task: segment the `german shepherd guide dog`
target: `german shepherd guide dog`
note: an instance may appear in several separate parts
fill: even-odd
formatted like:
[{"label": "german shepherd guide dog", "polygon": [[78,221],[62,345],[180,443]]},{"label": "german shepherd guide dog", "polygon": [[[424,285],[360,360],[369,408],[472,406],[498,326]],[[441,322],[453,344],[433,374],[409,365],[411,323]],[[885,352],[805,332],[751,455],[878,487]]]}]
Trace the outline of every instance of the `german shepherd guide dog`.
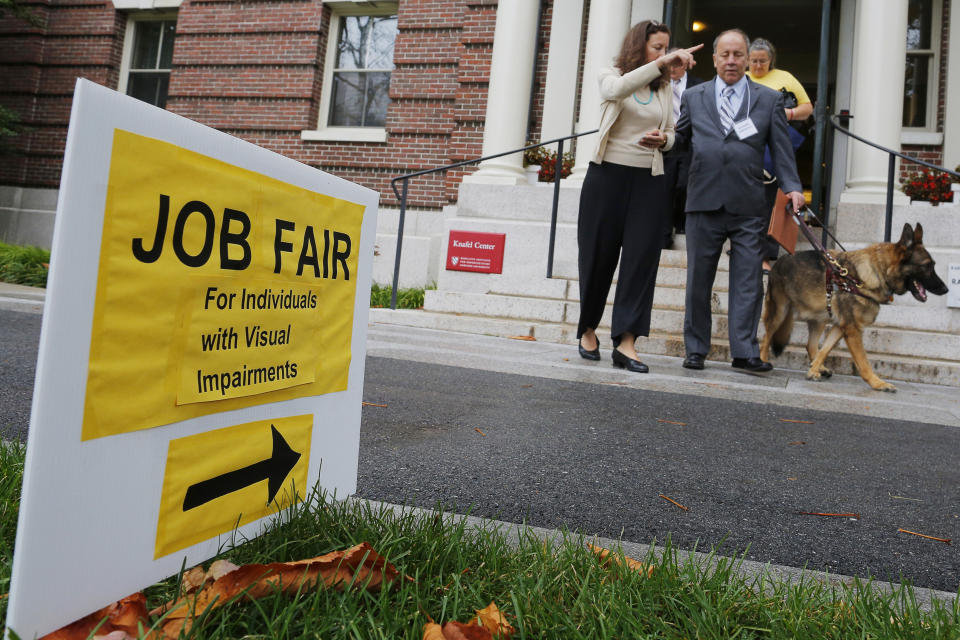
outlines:
[{"label": "german shepherd guide dog", "polygon": [[[892,294],[903,294],[908,291],[920,302],[926,302],[928,291],[936,295],[945,295],[949,289],[934,271],[934,261],[923,245],[923,229],[919,223],[915,229],[905,223],[899,242],[893,243],[877,243],[858,250],[836,253],[834,258],[861,282],[859,295],[838,289],[832,299],[832,319],[828,313],[826,285],[826,259],[817,251],[805,251],[780,258],[770,272],[763,313],[766,334],[761,343],[760,357],[768,362],[771,347],[775,356],[780,355],[789,341],[795,317],[807,322],[809,335],[806,347],[812,363],[805,377],[811,380],[819,380],[832,374],[824,365],[825,359],[842,336],[845,340],[859,374],[874,390],[895,391],[895,387],[877,376],[868,361],[863,344],[863,329],[875,321],[881,305],[892,301]],[[828,323],[833,325],[820,348],[819,341]]]}]

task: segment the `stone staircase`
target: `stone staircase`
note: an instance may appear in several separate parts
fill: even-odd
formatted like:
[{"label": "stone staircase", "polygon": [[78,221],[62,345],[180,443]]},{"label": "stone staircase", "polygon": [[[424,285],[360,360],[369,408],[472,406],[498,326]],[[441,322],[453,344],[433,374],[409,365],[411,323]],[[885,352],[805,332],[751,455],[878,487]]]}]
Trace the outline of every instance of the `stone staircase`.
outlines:
[{"label": "stone staircase", "polygon": [[[562,188],[553,279],[545,278],[550,202],[542,203],[553,192],[541,186],[491,187],[484,185],[463,185],[459,206],[446,212],[445,228],[507,233],[503,274],[496,275],[440,270],[436,290],[427,291],[424,310],[409,311],[371,310],[371,321],[503,336],[531,336],[538,340],[570,344],[572,355],[579,309],[579,287],[576,263],[576,213],[579,190]],[[876,323],[865,331],[864,341],[872,366],[881,378],[960,386],[960,309],[948,309],[945,297],[931,296],[926,304],[920,304],[907,294],[881,310]],[[681,357],[684,353],[682,331],[684,311],[686,259],[683,236],[678,236],[674,249],[662,252],[649,337],[638,339],[638,352]],[[727,337],[728,259],[722,256],[713,293],[713,345],[707,359],[729,362],[730,357]],[[806,324],[797,323],[789,347],[773,362],[780,368],[807,370],[809,362],[804,345],[807,338]],[[826,364],[839,374],[857,374],[851,358],[842,341],[833,351]],[[946,282],[947,263],[954,259],[955,249],[938,252],[928,229],[927,244],[938,263],[938,271]],[[613,289],[599,331],[602,347],[609,347],[610,313]],[[954,225],[960,226],[959,210]],[[941,261],[940,252],[949,256]]]}]

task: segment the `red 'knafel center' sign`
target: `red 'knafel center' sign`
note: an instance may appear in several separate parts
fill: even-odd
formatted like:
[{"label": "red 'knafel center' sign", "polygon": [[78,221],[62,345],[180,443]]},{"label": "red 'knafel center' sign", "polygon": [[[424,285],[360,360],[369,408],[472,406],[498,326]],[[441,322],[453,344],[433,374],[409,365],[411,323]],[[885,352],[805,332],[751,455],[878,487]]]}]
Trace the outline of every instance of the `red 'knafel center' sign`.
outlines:
[{"label": "red 'knafel center' sign", "polygon": [[453,270],[500,274],[502,271],[505,241],[505,234],[450,230],[447,254],[446,270]]}]

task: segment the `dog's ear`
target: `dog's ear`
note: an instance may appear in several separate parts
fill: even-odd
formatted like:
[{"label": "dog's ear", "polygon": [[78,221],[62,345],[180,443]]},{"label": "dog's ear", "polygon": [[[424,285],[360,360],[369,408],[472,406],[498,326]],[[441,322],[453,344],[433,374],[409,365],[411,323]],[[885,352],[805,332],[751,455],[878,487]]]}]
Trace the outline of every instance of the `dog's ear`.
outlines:
[{"label": "dog's ear", "polygon": [[900,240],[897,244],[908,250],[913,246],[914,240],[914,231],[909,223],[905,223],[902,232]]},{"label": "dog's ear", "polygon": [[914,230],[913,239],[914,244],[922,244],[923,240],[923,230],[922,225],[918,222]]}]

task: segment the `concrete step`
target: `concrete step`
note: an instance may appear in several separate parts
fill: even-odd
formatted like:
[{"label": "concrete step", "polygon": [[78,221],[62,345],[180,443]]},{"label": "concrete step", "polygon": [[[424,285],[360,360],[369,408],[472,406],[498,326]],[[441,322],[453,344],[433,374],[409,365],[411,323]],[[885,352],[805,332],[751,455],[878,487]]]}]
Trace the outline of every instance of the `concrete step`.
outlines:
[{"label": "concrete step", "polygon": [[[577,324],[580,311],[579,302],[556,299],[454,292],[434,290],[426,292],[424,310],[431,312],[462,314],[543,323]],[[960,335],[945,332],[925,331],[878,325],[873,325],[864,329],[864,345],[868,352],[936,359],[960,360]],[[655,291],[653,311],[651,315],[651,331],[682,335],[684,316],[684,289],[661,287]],[[728,302],[726,293],[714,291],[712,307],[714,314],[712,335],[716,338],[724,338],[728,335],[727,314]],[[796,322],[791,337],[791,344],[804,345],[807,340],[807,327],[805,322]],[[611,321],[612,305],[608,303],[599,326],[608,330]],[[763,335],[762,324],[759,335]]]},{"label": "concrete step", "polygon": [[[569,344],[571,348],[571,357],[575,357],[576,325],[571,323],[499,318],[459,313],[445,313],[415,310],[370,309],[370,322],[428,328],[507,337],[531,337],[540,341]],[[955,386],[960,386],[960,362],[941,358],[915,357],[871,352],[868,346],[868,355],[871,365],[879,376],[885,379]],[[684,353],[682,334],[654,329],[649,337],[638,339],[637,350],[641,353],[682,357]],[[810,366],[805,349],[795,341],[774,361],[775,367],[803,371]],[[842,341],[831,353],[825,364],[837,374],[857,375],[855,366]],[[723,335],[714,335],[708,359],[728,365],[730,358],[729,344]],[[602,326],[598,332],[604,350],[610,346],[608,329]],[[824,382],[824,390],[829,391],[829,382]],[[725,332],[725,318],[722,323]]]}]

